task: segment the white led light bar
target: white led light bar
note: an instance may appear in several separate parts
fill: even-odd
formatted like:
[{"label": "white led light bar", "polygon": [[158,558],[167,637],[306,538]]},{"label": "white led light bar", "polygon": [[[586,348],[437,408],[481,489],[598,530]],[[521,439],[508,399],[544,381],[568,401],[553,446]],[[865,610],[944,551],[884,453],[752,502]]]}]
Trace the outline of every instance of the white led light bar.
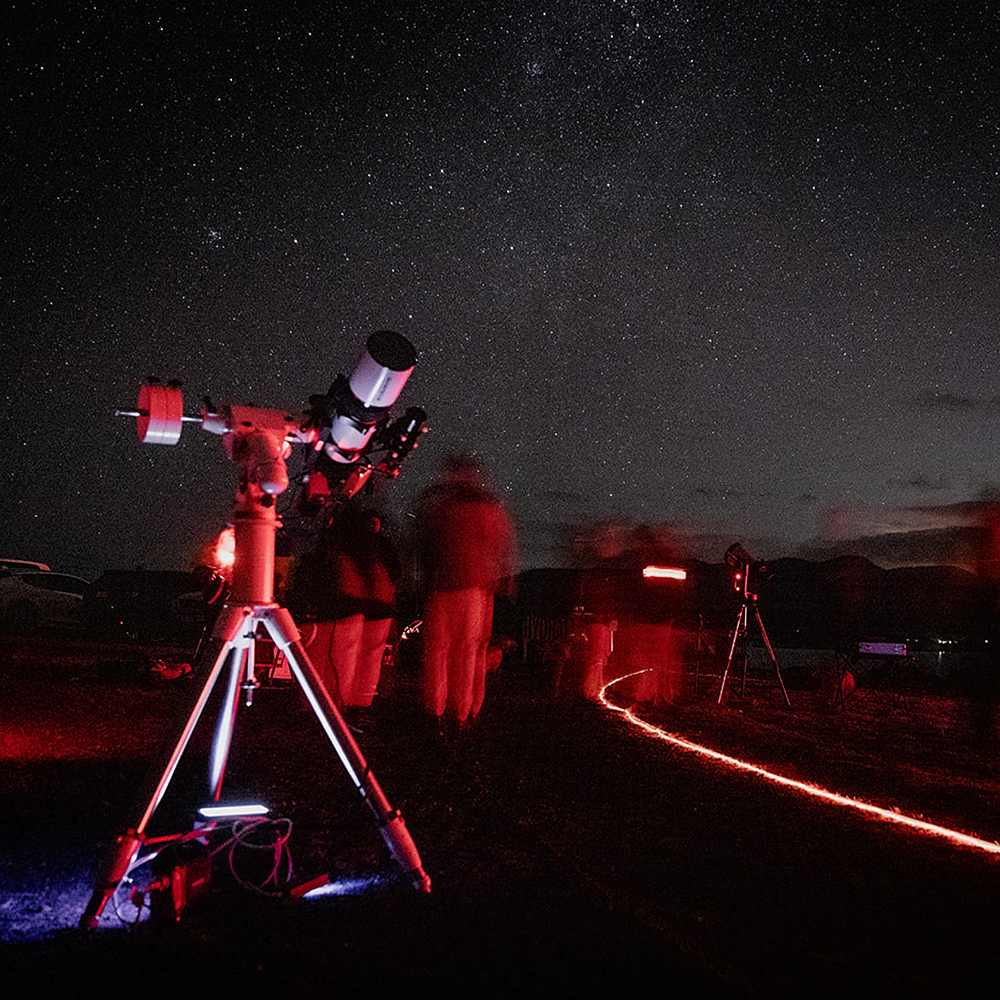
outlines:
[{"label": "white led light bar", "polygon": [[208,819],[231,818],[265,815],[270,811],[267,806],[260,804],[247,804],[225,805],[220,804],[211,806],[201,807],[199,811],[200,815]]}]

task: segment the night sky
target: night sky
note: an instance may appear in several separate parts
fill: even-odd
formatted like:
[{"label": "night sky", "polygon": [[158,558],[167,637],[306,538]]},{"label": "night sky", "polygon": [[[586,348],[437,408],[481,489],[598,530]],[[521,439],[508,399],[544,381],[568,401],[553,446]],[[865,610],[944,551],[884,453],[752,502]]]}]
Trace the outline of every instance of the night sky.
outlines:
[{"label": "night sky", "polygon": [[396,407],[424,406],[432,429],[383,497],[398,528],[446,452],[468,449],[484,460],[517,521],[523,565],[557,565],[566,528],[605,520],[672,525],[691,553],[718,560],[737,538],[769,559],[833,540],[949,524],[1000,486],[1000,373],[998,19],[986,3],[788,3],[600,2],[502,3],[277,5],[265,12],[203,4],[13,4],[3,24],[2,256],[0,262],[3,423],[1,556],[40,559],[92,579],[107,567],[183,567],[227,521],[236,476],[217,438],[190,424],[175,447],[143,445],[118,408],[131,408],[146,376],[182,380],[189,412],[202,398],[297,411],[353,367],[370,332],[392,329],[412,340],[420,359]]}]

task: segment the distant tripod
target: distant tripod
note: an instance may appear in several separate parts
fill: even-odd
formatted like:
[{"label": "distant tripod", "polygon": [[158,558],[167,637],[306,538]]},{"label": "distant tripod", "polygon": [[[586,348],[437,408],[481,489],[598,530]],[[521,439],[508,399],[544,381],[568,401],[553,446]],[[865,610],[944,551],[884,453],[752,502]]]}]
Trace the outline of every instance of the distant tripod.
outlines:
[{"label": "distant tripod", "polygon": [[751,610],[755,619],[786,703],[791,705],[775,655],[764,626],[757,604],[757,594],[750,589],[751,565],[746,563],[737,576],[737,581],[741,586],[742,604],[733,633],[731,644],[726,666],[723,674],[717,704],[722,703],[728,676],[738,644],[740,642],[743,665],[741,693],[745,690],[748,657],[747,642],[747,631]]},{"label": "distant tripod", "polygon": [[274,495],[284,489],[285,426],[281,420],[269,419],[266,411],[242,410],[232,454],[242,467],[234,517],[236,543],[232,595],[220,612],[209,641],[199,653],[194,668],[192,699],[187,715],[178,716],[173,731],[135,801],[126,828],[109,851],[98,874],[93,894],[79,922],[83,928],[96,928],[101,913],[129,871],[146,837],[146,829],[163,797],[219,677],[228,664],[228,684],[215,732],[210,761],[209,794],[219,803],[241,692],[249,706],[257,682],[254,673],[258,625],[264,629],[287,660],[289,667],[345,769],[373,813],[382,836],[396,862],[412,876],[414,888],[430,891],[430,881],[400,812],[392,809],[336,706],[300,642],[300,635],[290,612],[273,600],[275,541],[278,522]]}]

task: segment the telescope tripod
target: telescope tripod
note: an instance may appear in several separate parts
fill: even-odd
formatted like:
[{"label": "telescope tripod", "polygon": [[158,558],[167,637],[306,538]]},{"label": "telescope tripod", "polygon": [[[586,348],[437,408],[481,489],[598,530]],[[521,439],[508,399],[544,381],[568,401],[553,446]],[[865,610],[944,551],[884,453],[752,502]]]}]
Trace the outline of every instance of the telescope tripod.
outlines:
[{"label": "telescope tripod", "polygon": [[729,673],[737,647],[737,643],[741,643],[741,652],[743,663],[741,694],[745,689],[748,656],[747,645],[747,632],[751,611],[758,627],[786,703],[790,706],[790,702],[777,661],[758,608],[756,594],[744,592],[744,597],[734,630],[726,666],[721,681],[717,704],[722,703]]},{"label": "telescope tripod", "polygon": [[221,612],[209,644],[192,672],[197,686],[188,714],[179,716],[172,737],[164,744],[158,763],[149,773],[123,832],[108,854],[98,877],[92,897],[81,919],[81,926],[95,928],[104,908],[127,874],[145,838],[145,831],[163,797],[220,675],[228,664],[228,684],[216,728],[210,760],[210,793],[216,803],[221,797],[225,769],[235,727],[237,704],[244,691],[248,701],[256,684],[254,676],[254,652],[258,626],[262,626],[289,663],[289,667],[345,769],[374,814],[380,832],[395,861],[412,875],[414,887],[428,892],[431,884],[400,812],[393,810],[341,715],[300,643],[300,636],[291,614],[279,605],[225,605]]},{"label": "telescope tripod", "polygon": [[[210,758],[209,791],[216,803],[220,800],[241,692],[249,705],[257,682],[254,675],[257,632],[262,627],[287,660],[289,668],[346,771],[373,813],[380,832],[394,860],[410,875],[415,888],[430,892],[430,881],[400,812],[393,810],[300,640],[300,633],[289,611],[273,600],[275,540],[278,522],[272,494],[257,487],[258,477],[243,475],[234,513],[235,550],[232,596],[221,609],[210,638],[197,657],[192,674],[194,686],[188,710],[177,719],[133,805],[126,828],[108,852],[99,871],[92,896],[79,922],[83,928],[96,928],[101,913],[129,871],[146,839],[146,830],[165,793],[221,674],[228,664],[228,684],[220,711]],[[257,428],[249,422],[233,452],[242,460],[244,469],[258,470],[250,461],[263,450],[271,452],[272,465],[283,475],[283,429]]]}]

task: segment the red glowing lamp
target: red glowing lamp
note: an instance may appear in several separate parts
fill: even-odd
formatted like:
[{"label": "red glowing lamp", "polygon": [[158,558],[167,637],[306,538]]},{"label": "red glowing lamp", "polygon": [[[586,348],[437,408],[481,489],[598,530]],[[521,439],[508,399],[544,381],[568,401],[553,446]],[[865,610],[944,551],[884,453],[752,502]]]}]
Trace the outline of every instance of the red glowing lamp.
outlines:
[{"label": "red glowing lamp", "polygon": [[220,532],[215,545],[215,561],[221,572],[230,571],[235,561],[235,532],[233,527],[227,527]]},{"label": "red glowing lamp", "polygon": [[643,568],[642,574],[644,579],[665,579],[683,581],[687,579],[687,573],[684,569],[672,567],[652,565],[648,565]]}]

